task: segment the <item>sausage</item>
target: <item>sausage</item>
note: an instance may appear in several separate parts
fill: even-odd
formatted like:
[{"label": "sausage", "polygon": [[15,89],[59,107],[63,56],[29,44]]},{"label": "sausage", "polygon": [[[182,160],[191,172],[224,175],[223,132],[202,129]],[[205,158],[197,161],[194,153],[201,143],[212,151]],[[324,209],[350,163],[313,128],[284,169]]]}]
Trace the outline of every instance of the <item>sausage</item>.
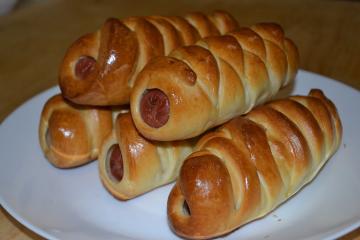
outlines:
[{"label": "sausage", "polygon": [[191,214],[191,212],[188,204],[187,201],[184,201],[183,205],[183,209],[184,213],[186,216],[190,216]]},{"label": "sausage", "polygon": [[77,78],[83,79],[94,69],[96,62],[96,61],[93,57],[87,56],[83,56],[81,57],[80,57],[75,66],[75,74]]},{"label": "sausage", "polygon": [[169,100],[166,94],[159,89],[149,89],[144,92],[140,104],[140,110],[141,116],[145,123],[149,125],[150,127],[157,128],[161,127],[166,124],[169,118],[170,107]]},{"label": "sausage", "polygon": [[117,181],[121,181],[123,177],[123,170],[124,172],[123,165],[123,160],[121,152],[119,145],[113,145],[110,149],[109,151],[110,157],[109,165],[111,174]]}]

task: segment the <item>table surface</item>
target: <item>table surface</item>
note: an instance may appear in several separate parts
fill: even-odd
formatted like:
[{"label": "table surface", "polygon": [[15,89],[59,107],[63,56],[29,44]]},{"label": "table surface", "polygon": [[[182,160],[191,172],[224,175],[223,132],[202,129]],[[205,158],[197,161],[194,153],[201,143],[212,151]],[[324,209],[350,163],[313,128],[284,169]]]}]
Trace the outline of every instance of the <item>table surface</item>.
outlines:
[{"label": "table surface", "polygon": [[[99,0],[71,1],[48,0],[50,1],[37,1],[33,4],[20,8],[5,16],[0,17],[0,122],[23,102],[36,94],[57,84],[58,70],[60,62],[69,44],[84,33],[96,30],[108,16],[121,18],[132,15],[180,15],[187,12],[196,10],[209,12],[214,9],[225,9],[232,13],[242,25],[246,26],[258,22],[276,22],[283,26],[288,36],[295,41],[299,49],[301,57],[301,68],[330,77],[360,90],[360,2],[350,1],[272,1],[259,0],[255,1],[242,0],[224,1],[211,0],[203,1],[174,1],[170,2],[164,0],[156,1],[132,0],[131,4],[125,1],[115,0],[109,1]],[[42,238],[20,224],[0,207],[0,235],[2,239],[29,239],[36,240]],[[341,238],[343,240],[360,240],[360,228]]]}]

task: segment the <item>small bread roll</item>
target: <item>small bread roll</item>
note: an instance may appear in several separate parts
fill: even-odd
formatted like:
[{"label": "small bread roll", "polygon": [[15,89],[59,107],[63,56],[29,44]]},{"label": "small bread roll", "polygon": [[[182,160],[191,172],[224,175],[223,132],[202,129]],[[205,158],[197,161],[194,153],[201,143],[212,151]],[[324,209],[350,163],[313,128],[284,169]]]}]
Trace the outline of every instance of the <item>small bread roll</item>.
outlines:
[{"label": "small bread roll", "polygon": [[238,28],[237,22],[229,13],[222,11],[216,11],[211,14],[207,15],[198,12],[189,14],[184,17],[167,16],[130,17],[120,20],[114,18],[108,19],[98,31],[82,36],[71,45],[67,51],[60,68],[59,84],[64,97],[73,102],[78,104],[99,106],[128,104],[131,90],[137,75],[149,60],[155,57],[169,54],[174,49],[180,46],[193,44],[201,37],[223,34]]},{"label": "small bread roll", "polygon": [[242,28],[225,35],[208,37],[198,41],[195,45],[182,47],[175,50],[168,56],[157,57],[150,61],[139,74],[132,91],[131,98],[131,112],[137,129],[147,138],[160,141],[169,141],[185,139],[200,135],[208,129],[222,124],[235,117],[250,111],[253,107],[270,99],[283,87],[293,81],[297,72],[299,58],[297,48],[291,40],[285,37],[283,30],[279,25],[271,23],[261,23],[248,28]]},{"label": "small bread roll", "polygon": [[101,180],[108,191],[117,198],[123,200],[130,199],[163,185],[172,182],[177,178],[180,167],[187,156],[191,153],[195,143],[194,139],[185,141],[163,142],[150,141],[139,134],[134,125],[130,113],[126,113],[117,115],[114,128],[111,134],[107,137],[102,146],[99,156],[99,172]]},{"label": "small bread roll", "polygon": [[262,217],[270,212],[292,196],[313,179],[331,156],[335,153],[341,143],[342,135],[342,125],[335,106],[320,90],[312,90],[308,96],[295,96],[287,99],[274,101],[256,108],[243,117],[237,117],[222,126],[217,130],[204,135],[197,144],[195,150],[185,161],[180,171],[179,177],[169,196],[167,210],[170,225],[177,234],[183,237],[194,239],[212,238],[228,233],[249,222]]},{"label": "small bread roll", "polygon": [[113,124],[113,115],[115,112],[109,108],[98,108],[78,106],[64,100],[62,96],[59,94],[50,98],[45,104],[41,114],[39,126],[39,139],[41,148],[46,158],[55,166],[59,168],[69,168],[79,166],[94,160],[98,157],[99,149],[105,137],[111,132]]}]

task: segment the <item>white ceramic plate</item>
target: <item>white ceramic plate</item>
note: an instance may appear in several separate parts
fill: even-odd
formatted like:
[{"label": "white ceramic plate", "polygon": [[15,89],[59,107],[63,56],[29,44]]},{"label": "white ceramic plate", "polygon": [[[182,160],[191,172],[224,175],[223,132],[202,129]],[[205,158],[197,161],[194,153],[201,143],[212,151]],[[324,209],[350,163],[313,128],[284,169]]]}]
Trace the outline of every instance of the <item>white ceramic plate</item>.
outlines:
[{"label": "white ceramic plate", "polygon": [[[22,224],[39,234],[49,239],[177,239],[168,226],[166,212],[167,197],[172,185],[161,188],[130,201],[122,202],[115,199],[104,189],[98,177],[97,161],[77,169],[61,170],[54,168],[43,156],[38,143],[38,125],[41,109],[48,98],[60,90],[53,88],[31,99],[11,114],[0,126],[0,197],[1,205]],[[358,91],[327,78],[300,70],[295,84],[290,92],[294,94],[307,94],[311,88],[320,88],[337,105],[344,127],[344,135],[343,142],[337,153],[328,162],[313,182],[265,218],[246,225],[224,238],[229,239],[332,239],[348,232],[360,226],[360,137],[360,106],[360,95]]]}]

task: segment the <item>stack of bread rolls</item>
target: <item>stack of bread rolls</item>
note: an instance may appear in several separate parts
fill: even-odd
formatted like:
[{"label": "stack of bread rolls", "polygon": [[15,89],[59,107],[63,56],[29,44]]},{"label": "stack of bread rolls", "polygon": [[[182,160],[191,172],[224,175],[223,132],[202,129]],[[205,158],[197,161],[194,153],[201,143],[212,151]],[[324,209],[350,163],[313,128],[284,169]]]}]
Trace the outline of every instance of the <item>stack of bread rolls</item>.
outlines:
[{"label": "stack of bread rolls", "polygon": [[98,158],[99,175],[104,187],[117,199],[128,200],[161,186],[177,180],[168,198],[167,209],[169,224],[175,233],[185,238],[200,239],[216,237],[230,232],[244,224],[267,214],[313,179],[324,164],[335,153],[341,142],[342,132],[341,122],[335,106],[320,89],[312,89],[307,96],[290,96],[286,99],[272,100],[279,90],[294,81],[299,66],[299,53],[293,41],[287,38],[280,25],[273,23],[259,23],[249,27],[241,27],[228,12],[216,11],[211,14],[191,13],[183,17],[165,16],[130,17],[120,20],[114,18],[108,19],[98,31],[82,36],[69,47],[61,64],[59,82],[61,93],[49,99],[43,108],[39,128],[40,144],[45,156],[55,167],[62,168],[78,167]]}]

